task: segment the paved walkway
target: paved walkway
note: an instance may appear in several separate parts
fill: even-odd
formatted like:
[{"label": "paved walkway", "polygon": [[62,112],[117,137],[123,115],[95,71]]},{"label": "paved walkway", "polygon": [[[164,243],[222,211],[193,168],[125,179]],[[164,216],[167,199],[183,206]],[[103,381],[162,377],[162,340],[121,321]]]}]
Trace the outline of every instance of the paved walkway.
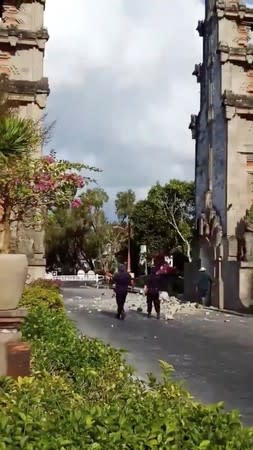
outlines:
[{"label": "paved walkway", "polygon": [[172,364],[175,368],[177,377],[186,381],[187,385],[191,391],[199,400],[209,403],[224,401],[228,409],[239,409],[246,424],[253,425],[253,319],[227,315],[215,312],[197,311],[195,315],[181,316],[172,321],[167,321],[148,320],[144,314],[133,311],[129,311],[125,322],[115,320],[113,312],[108,307],[108,302],[115,302],[107,292],[99,301],[94,302],[94,297],[101,295],[101,291],[88,288],[70,288],[64,290],[65,304],[70,317],[75,321],[80,331],[89,336],[101,338],[115,347],[128,349],[127,360],[136,368],[138,375],[142,377],[151,372],[159,377],[160,371],[158,360],[163,360]]}]

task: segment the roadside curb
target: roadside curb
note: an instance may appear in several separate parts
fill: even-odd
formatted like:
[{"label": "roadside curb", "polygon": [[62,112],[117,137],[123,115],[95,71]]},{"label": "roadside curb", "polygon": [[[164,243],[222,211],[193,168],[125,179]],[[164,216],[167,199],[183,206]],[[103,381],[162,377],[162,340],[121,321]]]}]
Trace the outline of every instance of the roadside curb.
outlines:
[{"label": "roadside curb", "polygon": [[209,311],[217,312],[229,315],[233,315],[235,316],[249,318],[253,318],[253,315],[248,313],[242,313],[230,310],[224,309],[222,310],[218,308],[214,307],[203,307],[203,310],[207,311],[211,312]]}]

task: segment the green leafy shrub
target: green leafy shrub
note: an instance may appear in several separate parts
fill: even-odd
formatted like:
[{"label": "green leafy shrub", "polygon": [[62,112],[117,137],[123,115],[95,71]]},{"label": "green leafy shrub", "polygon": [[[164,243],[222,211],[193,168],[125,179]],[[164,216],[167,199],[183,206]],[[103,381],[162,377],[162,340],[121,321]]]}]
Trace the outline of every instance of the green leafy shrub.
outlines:
[{"label": "green leafy shrub", "polygon": [[20,306],[28,309],[29,310],[38,306],[45,306],[50,309],[63,309],[63,302],[62,297],[58,290],[54,289],[49,289],[38,286],[34,285],[36,286],[31,286],[25,287],[20,303]]},{"label": "green leafy shrub", "polygon": [[[83,336],[79,337],[73,324],[66,316],[63,309],[51,309],[51,303],[40,299],[39,302],[30,303],[30,312],[23,326],[23,337],[31,342],[33,358],[32,363],[33,377],[15,380],[0,377],[0,450],[137,450],[253,450],[253,431],[243,427],[236,412],[229,413],[225,412],[222,405],[205,406],[195,401],[181,385],[171,380],[172,367],[165,363],[161,363],[164,376],[163,382],[159,383],[151,376],[148,385],[132,378],[132,369],[126,365],[122,353],[99,341]],[[35,287],[31,287],[32,298],[37,299],[34,295]]]},{"label": "green leafy shrub", "polygon": [[163,383],[148,389],[142,383],[130,381],[106,402],[95,403],[88,400],[85,391],[81,395],[75,392],[72,385],[62,377],[45,375],[16,381],[5,379],[0,382],[0,449],[63,450],[95,449],[108,450],[122,449],[135,450],[197,450],[249,450],[253,448],[253,439],[251,430],[243,429],[236,414],[226,414],[219,405],[206,407],[192,401],[178,385],[173,385],[169,379]]},{"label": "green leafy shrub", "polygon": [[33,356],[33,366],[36,371],[46,371],[53,374],[63,375],[75,385],[76,391],[82,392],[85,388],[87,396],[91,399],[98,400],[105,399],[112,390],[121,389],[124,384],[133,371],[122,362],[122,352],[114,350],[109,346],[104,345],[101,341],[83,337],[78,337],[75,326],[66,316],[64,311],[51,311],[43,306],[39,306],[31,311],[22,329],[23,338],[32,342]]},{"label": "green leafy shrub", "polygon": [[31,282],[29,285],[29,287],[39,287],[45,289],[50,289],[58,291],[60,291],[61,285],[62,287],[62,282],[59,280],[53,280],[40,278]]}]

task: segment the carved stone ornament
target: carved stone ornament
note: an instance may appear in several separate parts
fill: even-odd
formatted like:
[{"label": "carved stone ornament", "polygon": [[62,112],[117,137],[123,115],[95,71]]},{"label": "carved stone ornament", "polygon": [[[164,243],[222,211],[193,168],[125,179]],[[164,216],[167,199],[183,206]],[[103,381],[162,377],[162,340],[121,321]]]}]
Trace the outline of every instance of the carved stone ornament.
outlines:
[{"label": "carved stone ornament", "polygon": [[248,232],[253,232],[253,207],[250,208],[250,209],[246,211],[245,219],[244,224],[245,222],[245,231]]},{"label": "carved stone ornament", "polygon": [[198,31],[200,37],[204,37],[205,31],[205,22],[203,20],[199,20],[198,23],[196,30]]},{"label": "carved stone ornament", "polygon": [[192,139],[196,139],[197,135],[198,123],[198,116],[196,115],[191,115],[191,120],[189,126],[190,131],[191,129],[192,135]]},{"label": "carved stone ornament", "polygon": [[194,70],[192,74],[194,76],[196,76],[197,80],[198,84],[199,83],[201,82],[202,74],[202,64],[196,64],[194,68]]},{"label": "carved stone ornament", "polygon": [[205,208],[201,214],[198,220],[198,232],[199,236],[203,237],[208,240],[211,245],[215,248],[219,247],[221,245],[223,233],[220,216],[218,214],[213,205],[212,192],[208,190],[205,195]]}]

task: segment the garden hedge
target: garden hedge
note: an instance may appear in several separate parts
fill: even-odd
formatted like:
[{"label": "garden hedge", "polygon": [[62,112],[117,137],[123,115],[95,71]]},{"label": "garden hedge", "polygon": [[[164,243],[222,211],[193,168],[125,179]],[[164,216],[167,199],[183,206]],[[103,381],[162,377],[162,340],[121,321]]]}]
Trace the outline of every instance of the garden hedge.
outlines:
[{"label": "garden hedge", "polygon": [[148,386],[132,377],[132,369],[125,363],[122,353],[99,341],[78,335],[74,325],[66,316],[61,302],[45,300],[45,295],[38,295],[38,307],[32,292],[36,294],[38,289],[46,290],[49,297],[60,292],[53,286],[31,286],[24,294],[26,307],[31,298],[30,312],[23,328],[23,338],[31,342],[33,377],[16,380],[5,378],[0,378],[0,450],[10,449],[41,450],[133,450],[166,449],[183,450],[246,450],[253,449],[253,430],[243,427],[236,412],[229,413],[225,412],[222,405],[205,406],[193,400],[187,391],[180,385],[174,382],[171,377],[172,368],[167,363],[161,363],[164,375],[163,383],[158,383],[152,377]]}]

